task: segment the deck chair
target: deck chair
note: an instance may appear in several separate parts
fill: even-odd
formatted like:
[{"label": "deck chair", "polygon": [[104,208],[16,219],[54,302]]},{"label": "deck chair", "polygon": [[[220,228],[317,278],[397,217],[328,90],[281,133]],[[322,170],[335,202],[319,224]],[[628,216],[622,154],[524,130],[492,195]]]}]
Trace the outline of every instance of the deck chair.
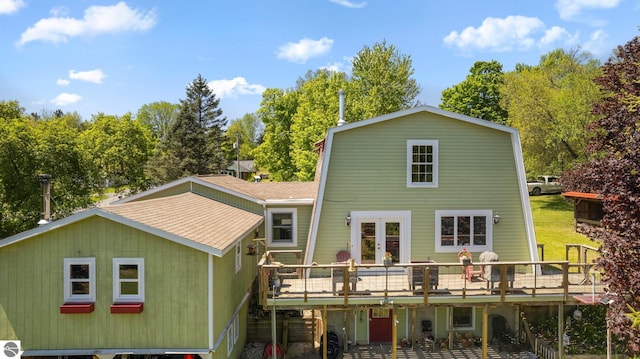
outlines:
[{"label": "deck chair", "polygon": [[463,264],[465,265],[463,268],[463,275],[466,279],[467,281],[472,282],[474,278],[478,278],[483,277],[484,274],[482,266],[477,267],[474,267],[472,257],[468,257],[468,259],[462,259]]},{"label": "deck chair", "polygon": [[[337,284],[344,284],[344,279],[343,272],[342,268],[331,268],[332,286],[334,296],[337,292],[336,291]],[[340,250],[336,255],[336,262],[331,264],[347,264],[351,258],[350,252],[344,250]],[[356,291],[356,287],[358,279],[357,272],[353,273],[349,273],[349,282],[351,286],[351,291]]]}]

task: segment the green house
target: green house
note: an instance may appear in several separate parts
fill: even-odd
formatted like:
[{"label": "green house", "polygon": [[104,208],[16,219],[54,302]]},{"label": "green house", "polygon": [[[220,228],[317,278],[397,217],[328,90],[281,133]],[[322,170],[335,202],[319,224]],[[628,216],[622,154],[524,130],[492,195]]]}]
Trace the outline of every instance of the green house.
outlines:
[{"label": "green house", "polygon": [[[513,128],[425,106],[331,128],[317,145],[319,156],[315,182],[251,182],[225,175],[188,177],[121,200],[109,206],[91,209],[0,241],[0,339],[20,340],[25,356],[95,355],[106,358],[118,355],[192,354],[207,358],[238,358],[245,342],[248,307],[255,295],[263,308],[320,311],[325,328],[354,343],[400,342],[402,337],[412,343],[428,333],[435,340],[445,340],[451,348],[455,334],[468,338],[494,339],[488,332],[490,318],[503,318],[514,331],[526,310],[540,308],[546,312],[579,302],[569,295],[601,290],[601,283],[589,283],[585,271],[569,274],[567,263],[556,263],[559,273],[541,273],[518,132]],[[476,267],[485,252],[500,257],[495,265]],[[461,251],[470,254],[472,263],[461,261]]]}]

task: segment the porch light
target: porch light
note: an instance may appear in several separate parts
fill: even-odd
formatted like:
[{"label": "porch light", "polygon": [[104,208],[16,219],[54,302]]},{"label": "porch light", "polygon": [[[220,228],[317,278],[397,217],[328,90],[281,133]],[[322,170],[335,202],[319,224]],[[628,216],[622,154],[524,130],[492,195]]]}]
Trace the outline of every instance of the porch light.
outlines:
[{"label": "porch light", "polygon": [[345,219],[345,226],[350,227],[351,223],[351,216],[349,215],[347,215]]},{"label": "porch light", "polygon": [[493,219],[493,224],[498,224],[500,222],[500,218],[501,218],[499,214],[496,213],[496,215],[495,213],[492,219]]}]

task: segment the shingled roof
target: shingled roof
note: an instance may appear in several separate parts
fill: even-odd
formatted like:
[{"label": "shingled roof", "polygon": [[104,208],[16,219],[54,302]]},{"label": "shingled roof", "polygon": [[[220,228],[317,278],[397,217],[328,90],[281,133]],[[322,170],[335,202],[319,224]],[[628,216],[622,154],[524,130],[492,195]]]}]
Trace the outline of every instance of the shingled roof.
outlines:
[{"label": "shingled roof", "polygon": [[263,220],[262,216],[189,192],[172,196],[135,202],[113,205],[103,208],[103,210],[142,224],[218,250],[224,252],[238,239],[253,231]]},{"label": "shingled roof", "polygon": [[291,200],[312,200],[316,198],[317,192],[317,182],[250,182],[227,175],[213,175],[211,176],[198,176],[197,178],[208,183],[218,186],[264,201]]}]

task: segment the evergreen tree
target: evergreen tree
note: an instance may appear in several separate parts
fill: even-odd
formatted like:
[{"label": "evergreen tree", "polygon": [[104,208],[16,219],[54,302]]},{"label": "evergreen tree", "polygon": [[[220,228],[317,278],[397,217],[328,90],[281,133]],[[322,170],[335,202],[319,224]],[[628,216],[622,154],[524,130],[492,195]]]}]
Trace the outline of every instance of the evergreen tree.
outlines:
[{"label": "evergreen tree", "polygon": [[224,135],[223,127],[227,124],[226,118],[222,117],[222,111],[219,107],[219,100],[208,86],[207,81],[199,74],[186,88],[186,99],[180,101],[179,113],[168,132],[166,138],[161,142],[156,155],[150,162],[149,170],[150,176],[158,182],[166,182],[188,175],[217,173],[228,165],[223,149]]}]

